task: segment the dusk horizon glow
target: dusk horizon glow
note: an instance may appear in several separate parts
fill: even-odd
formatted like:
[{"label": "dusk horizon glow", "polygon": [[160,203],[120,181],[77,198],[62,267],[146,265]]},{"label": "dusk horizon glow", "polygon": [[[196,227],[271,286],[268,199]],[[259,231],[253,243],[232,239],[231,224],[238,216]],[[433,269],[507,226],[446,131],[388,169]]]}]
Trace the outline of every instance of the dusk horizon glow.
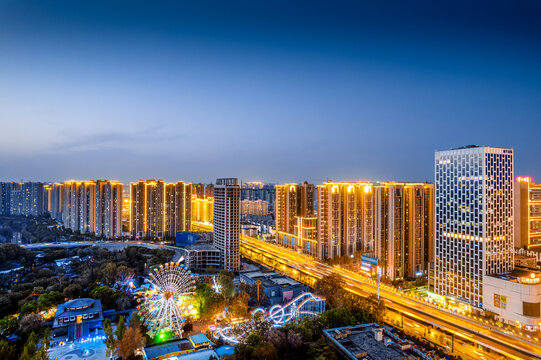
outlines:
[{"label": "dusk horizon glow", "polygon": [[62,181],[70,179],[115,179],[125,183],[142,179],[154,179],[212,182],[219,177],[237,177],[243,181],[290,182],[356,181],[434,181],[434,152],[471,144],[515,148],[515,174],[541,177],[541,165],[535,156],[541,151],[538,135],[541,130],[541,7],[538,2],[504,2],[436,4],[432,2],[392,3],[384,7],[369,3],[346,2],[339,5],[322,2],[287,3],[229,2],[206,1],[195,4],[132,2],[0,1],[0,169],[0,181]]}]

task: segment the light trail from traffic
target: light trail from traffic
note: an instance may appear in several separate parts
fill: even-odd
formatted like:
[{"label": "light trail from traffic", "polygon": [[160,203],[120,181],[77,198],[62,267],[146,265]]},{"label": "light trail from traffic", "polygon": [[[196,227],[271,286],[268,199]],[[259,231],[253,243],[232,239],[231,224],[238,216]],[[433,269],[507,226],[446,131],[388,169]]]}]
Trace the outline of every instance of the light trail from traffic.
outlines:
[{"label": "light trail from traffic", "polygon": [[[398,291],[391,287],[380,284],[380,296],[385,300],[386,306],[392,309],[406,313],[411,317],[430,322],[435,326],[455,334],[469,339],[514,359],[541,359],[541,349],[539,341],[534,340],[529,341],[491,327],[470,317],[453,313],[422,300]],[[377,293],[377,283],[372,280],[339,267],[333,267],[289,249],[244,235],[241,238],[241,251],[243,255],[263,264],[284,272],[309,285],[313,285],[316,279],[335,273],[340,275],[346,283],[348,290],[364,296]],[[192,226],[205,231],[212,231],[212,225],[192,222]]]}]

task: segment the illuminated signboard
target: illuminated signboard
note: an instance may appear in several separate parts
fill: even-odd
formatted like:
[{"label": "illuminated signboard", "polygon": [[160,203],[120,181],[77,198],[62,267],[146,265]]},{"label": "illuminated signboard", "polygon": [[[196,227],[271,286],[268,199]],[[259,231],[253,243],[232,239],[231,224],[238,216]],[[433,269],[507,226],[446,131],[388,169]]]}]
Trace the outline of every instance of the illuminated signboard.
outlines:
[{"label": "illuminated signboard", "polygon": [[519,176],[515,177],[515,179],[516,182],[520,182],[533,183],[533,178],[529,176]]}]

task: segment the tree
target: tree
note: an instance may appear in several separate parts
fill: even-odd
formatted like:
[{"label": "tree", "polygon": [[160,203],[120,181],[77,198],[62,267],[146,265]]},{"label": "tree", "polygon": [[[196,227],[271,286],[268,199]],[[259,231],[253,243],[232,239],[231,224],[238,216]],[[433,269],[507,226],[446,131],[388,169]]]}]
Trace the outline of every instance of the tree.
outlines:
[{"label": "tree", "polygon": [[17,352],[15,346],[11,344],[6,340],[0,340],[0,359],[14,359],[17,357],[16,354]]},{"label": "tree", "polygon": [[329,275],[317,280],[314,286],[314,289],[317,294],[321,295],[326,298],[326,301],[330,308],[333,308],[338,306],[342,303],[344,292],[345,283],[341,276],[337,274],[333,273]]},{"label": "tree", "polygon": [[51,292],[40,295],[37,300],[37,305],[39,310],[43,311],[48,310],[52,307],[63,302],[64,300],[64,295],[57,291],[51,291]]},{"label": "tree", "polygon": [[234,274],[227,270],[221,270],[218,277],[217,282],[220,285],[221,289],[221,293],[223,297],[226,301],[232,297],[233,297],[235,289],[235,286],[233,282]]},{"label": "tree", "polygon": [[40,314],[35,313],[31,313],[33,314],[24,315],[19,322],[19,331],[23,334],[27,334],[31,332],[38,331],[40,330],[41,324],[42,319]]},{"label": "tree", "polygon": [[125,321],[123,316],[121,315],[118,320],[115,332],[116,336],[118,340],[122,340],[124,334],[126,330]]},{"label": "tree", "polygon": [[246,315],[248,311],[248,302],[250,298],[250,297],[247,292],[243,291],[240,291],[234,295],[231,305],[231,313],[236,317],[241,317]]},{"label": "tree", "polygon": [[129,323],[129,327],[137,328],[141,329],[141,319],[139,315],[135,312],[133,312],[130,319]]},{"label": "tree", "polygon": [[182,328],[184,335],[188,335],[189,333],[193,331],[193,323],[189,320],[185,322]]},{"label": "tree", "polygon": [[100,267],[99,274],[101,281],[108,285],[111,285],[115,283],[117,274],[117,267],[114,263],[110,262],[104,264]]},{"label": "tree", "polygon": [[24,346],[23,353],[23,357],[22,355],[21,358],[22,360],[24,356],[28,356],[28,359],[30,359],[36,354],[37,348],[37,337],[36,332],[32,331],[27,340]]},{"label": "tree", "polygon": [[116,281],[121,283],[124,284],[131,280],[135,274],[134,270],[124,265],[120,265],[116,270]]},{"label": "tree", "polygon": [[129,308],[131,304],[131,299],[127,296],[120,296],[122,297],[118,297],[115,302],[116,308],[119,310],[125,310]]},{"label": "tree", "polygon": [[125,332],[122,337],[118,342],[118,347],[117,354],[123,359],[127,359],[133,356],[136,350],[141,348],[143,345],[143,337],[139,328],[129,327]]},{"label": "tree", "polygon": [[82,292],[82,288],[79,284],[74,282],[66,287],[63,292],[63,295],[69,299],[74,299],[80,297],[80,296]]},{"label": "tree", "polygon": [[116,351],[116,342],[114,337],[110,319],[108,318],[107,318],[104,323],[104,324],[103,328],[106,335],[106,341],[105,339],[106,347],[106,356],[108,357],[112,357]]}]

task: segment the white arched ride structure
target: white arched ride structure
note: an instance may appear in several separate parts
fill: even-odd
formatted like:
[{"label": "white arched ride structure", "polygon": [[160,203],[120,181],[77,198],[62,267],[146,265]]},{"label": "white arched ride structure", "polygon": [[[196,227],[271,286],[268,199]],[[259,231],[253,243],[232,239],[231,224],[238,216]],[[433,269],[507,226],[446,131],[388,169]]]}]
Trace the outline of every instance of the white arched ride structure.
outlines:
[{"label": "white arched ride structure", "polygon": [[[325,300],[311,293],[306,292],[300,295],[284,305],[273,305],[270,309],[256,308],[252,313],[252,321],[256,320],[258,316],[271,321],[271,327],[281,327],[288,323],[296,321],[306,316],[316,316],[325,311]],[[230,326],[216,329],[214,333],[214,338],[221,338],[226,341],[233,344],[239,343],[241,338],[248,332],[250,328],[249,323],[239,324],[234,328]]]},{"label": "white arched ride structure", "polygon": [[269,318],[273,323],[273,327],[279,327],[307,316],[317,316],[325,310],[325,300],[311,293],[303,293],[283,306],[279,305],[274,305],[267,311],[262,308],[255,309],[252,313],[252,317],[256,316],[259,313]]},{"label": "white arched ride structure", "polygon": [[181,334],[183,322],[189,311],[187,299],[194,294],[195,288],[195,278],[187,268],[178,262],[170,262],[152,268],[146,280],[150,283],[150,288],[138,294],[138,300],[141,304],[138,306],[139,314],[152,331],[172,331]]}]

